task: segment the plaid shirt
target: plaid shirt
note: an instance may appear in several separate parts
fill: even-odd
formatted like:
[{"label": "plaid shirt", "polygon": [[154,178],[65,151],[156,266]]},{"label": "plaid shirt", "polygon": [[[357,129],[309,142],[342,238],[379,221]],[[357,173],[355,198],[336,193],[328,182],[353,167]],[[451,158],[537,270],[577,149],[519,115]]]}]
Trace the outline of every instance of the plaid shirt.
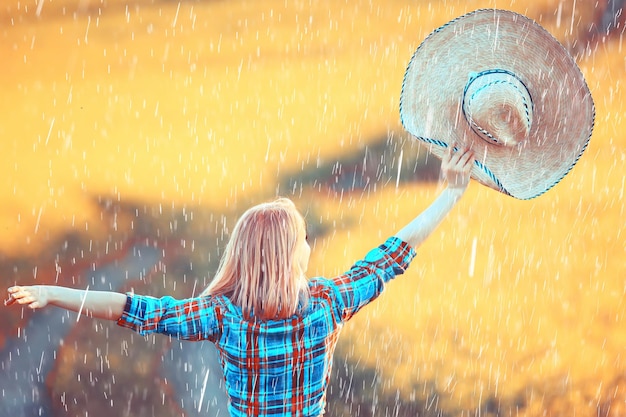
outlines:
[{"label": "plaid shirt", "polygon": [[156,332],[187,340],[210,340],[218,349],[223,369],[231,416],[321,416],[324,412],[326,391],[332,367],[332,357],[342,325],[364,306],[377,298],[387,281],[404,272],[415,255],[415,251],[407,244],[393,236],[382,245],[372,250],[343,275],[330,279],[314,278],[309,281],[311,297],[308,306],[301,315],[282,320],[268,321],[247,321],[243,319],[241,310],[223,296],[212,296],[178,300],[171,297],[156,298],[129,294],[124,313],[117,323],[121,326],[130,328],[144,335]]}]

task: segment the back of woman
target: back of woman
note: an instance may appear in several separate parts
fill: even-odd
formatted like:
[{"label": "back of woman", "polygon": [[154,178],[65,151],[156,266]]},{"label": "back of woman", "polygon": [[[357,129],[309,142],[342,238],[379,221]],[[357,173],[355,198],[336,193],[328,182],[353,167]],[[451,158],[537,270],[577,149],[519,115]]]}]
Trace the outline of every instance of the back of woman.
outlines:
[{"label": "back of woman", "polygon": [[221,335],[215,342],[219,352],[224,372],[226,388],[230,401],[230,416],[320,416],[324,411],[326,390],[332,364],[332,356],[341,327],[333,316],[330,303],[318,302],[324,298],[314,298],[303,315],[280,320],[260,321],[250,321],[243,319],[240,310],[224,297],[219,308],[223,310]]},{"label": "back of woman", "polygon": [[326,401],[326,391],[331,373],[333,355],[339,334],[344,323],[363,307],[380,295],[386,282],[405,271],[415,254],[409,245],[397,238],[390,238],[382,245],[372,250],[343,275],[331,279],[315,278],[308,281],[306,304],[300,303],[295,313],[287,318],[266,320],[245,317],[241,308],[233,304],[229,298],[224,296],[209,296],[215,305],[217,330],[212,339],[220,353],[230,404],[231,416],[253,415],[258,416],[318,416],[323,414]]},{"label": "back of woman", "polygon": [[370,251],[344,274],[330,279],[320,278],[307,279],[305,275],[310,255],[304,219],[290,200],[280,199],[250,208],[238,221],[226,247],[215,278],[200,296],[181,300],[168,296],[157,298],[129,293],[88,291],[52,286],[16,286],[9,288],[8,305],[16,303],[35,309],[51,304],[96,318],[112,320],[143,335],[160,333],[191,341],[208,340],[215,344],[219,352],[225,378],[230,416],[319,416],[324,413],[326,390],[331,374],[333,354],[342,325],[362,308],[380,295],[388,281],[405,272],[415,255],[415,250],[432,232],[462,196],[468,184],[473,155],[468,148],[458,152],[451,147],[441,165],[449,186],[427,209],[382,244]]}]

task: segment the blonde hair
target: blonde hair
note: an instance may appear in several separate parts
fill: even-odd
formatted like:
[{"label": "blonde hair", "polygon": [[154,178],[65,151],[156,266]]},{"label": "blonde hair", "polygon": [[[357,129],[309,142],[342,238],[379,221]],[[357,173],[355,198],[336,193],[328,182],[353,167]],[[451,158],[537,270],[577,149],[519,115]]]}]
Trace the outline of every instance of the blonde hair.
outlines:
[{"label": "blonde hair", "polygon": [[259,318],[264,320],[288,318],[298,313],[299,307],[304,308],[309,299],[308,286],[299,259],[299,240],[305,238],[306,234],[304,220],[290,199],[280,198],[272,202],[260,204],[249,209],[240,217],[227,244],[214,279],[201,295],[224,295],[241,308],[245,319]]}]

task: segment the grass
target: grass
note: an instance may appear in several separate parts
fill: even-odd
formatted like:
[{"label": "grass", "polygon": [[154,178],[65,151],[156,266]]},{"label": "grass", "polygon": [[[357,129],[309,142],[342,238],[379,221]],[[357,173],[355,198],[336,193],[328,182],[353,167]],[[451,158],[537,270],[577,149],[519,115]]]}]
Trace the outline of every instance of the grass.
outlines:
[{"label": "grass", "polygon": [[[337,175],[334,167],[351,168],[354,179],[366,149],[377,149],[392,131],[406,158],[419,156],[399,132],[397,105],[404,68],[416,46],[432,29],[473,8],[493,6],[492,2],[414,2],[306,3],[193,2],[139,3],[128,9],[115,2],[64,14],[61,2],[45,3],[39,21],[30,11],[11,9],[14,20],[3,36],[9,49],[1,83],[6,99],[0,103],[1,114],[10,115],[0,129],[8,145],[0,158],[7,171],[0,194],[5,204],[0,208],[2,260],[9,270],[6,281],[53,281],[55,262],[85,265],[136,235],[169,243],[198,242],[193,254],[187,247],[167,276],[174,280],[194,274],[203,284],[210,274],[220,240],[236,217],[248,205],[280,193],[292,194],[317,232],[310,274],[337,274],[417,214],[436,196],[438,186],[404,180],[397,186],[393,169],[379,182],[379,167],[393,168],[395,153],[372,171],[370,186],[352,189],[350,178]],[[624,212],[624,53],[619,39],[576,50],[574,27],[583,31],[591,13],[586,3],[549,1],[500,4],[537,18],[576,53],[596,101],[596,126],[590,146],[572,172],[548,194],[527,202],[514,200],[475,184],[449,218],[420,250],[413,266],[346,328],[338,356],[337,377],[357,378],[363,416],[377,397],[386,407],[405,403],[408,416],[418,408],[448,415],[496,414],[538,416],[575,408],[578,415],[594,416],[607,407],[626,367],[621,349],[626,341],[623,329],[626,266]],[[69,373],[93,347],[77,345],[62,355],[67,364],[57,373],[58,393],[79,391]],[[160,278],[143,289],[156,293],[191,289],[165,280]],[[348,186],[330,187],[323,180],[339,178]],[[21,321],[11,314],[7,334]],[[100,196],[109,205],[94,204],[93,196]],[[92,399],[105,389],[95,384]],[[141,375],[147,382],[156,375]]]}]

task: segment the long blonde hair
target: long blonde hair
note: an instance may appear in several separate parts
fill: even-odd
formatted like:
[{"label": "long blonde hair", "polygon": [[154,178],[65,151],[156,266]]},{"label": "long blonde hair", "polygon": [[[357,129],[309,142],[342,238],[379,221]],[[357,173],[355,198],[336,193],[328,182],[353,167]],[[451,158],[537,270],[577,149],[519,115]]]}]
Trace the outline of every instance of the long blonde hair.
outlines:
[{"label": "long blonde hair", "polygon": [[306,279],[298,260],[300,255],[298,241],[306,236],[304,220],[290,199],[280,198],[274,201],[257,205],[247,210],[238,220],[227,244],[214,279],[201,295],[224,295],[241,308],[245,319],[258,318],[264,320],[288,318],[298,313],[299,308],[306,306],[309,297]]}]

